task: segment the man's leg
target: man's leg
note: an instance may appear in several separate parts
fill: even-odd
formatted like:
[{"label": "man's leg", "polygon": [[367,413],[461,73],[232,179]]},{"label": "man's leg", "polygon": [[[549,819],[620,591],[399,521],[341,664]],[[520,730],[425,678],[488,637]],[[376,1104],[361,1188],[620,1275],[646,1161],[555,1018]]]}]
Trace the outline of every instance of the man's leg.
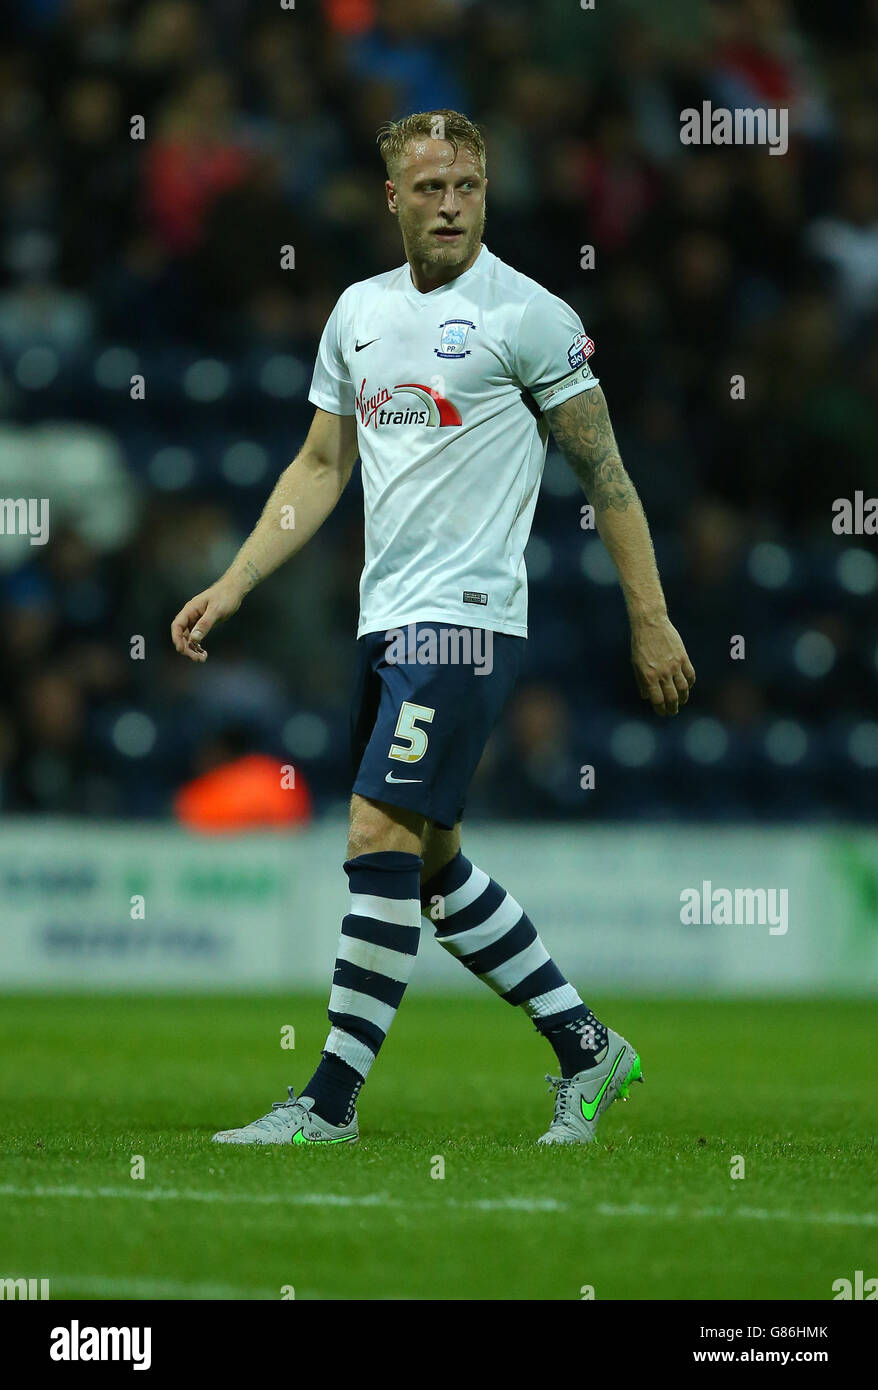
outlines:
[{"label": "man's leg", "polygon": [[329,1004],[330,1031],[318,1069],[297,1099],[290,1086],[288,1101],[276,1103],[268,1114],[240,1128],[216,1133],[215,1142],[234,1144],[348,1143],[358,1139],[355,1100],[390,1026],[413,968],[420,935],[420,851],[424,816],[354,794],[352,801],[346,870],[351,888],[350,910],[343,920]]},{"label": "man's leg", "polygon": [[347,861],[344,866],[351,891],[350,911],[343,920],[329,1003],[330,1030],[319,1066],[301,1094],[314,1099],[314,1114],[333,1125],[350,1123],[359,1091],[386,1036],[414,966],[420,935],[421,842],[426,820],[421,814],[354,794],[352,799]]},{"label": "man's leg", "polygon": [[423,836],[421,853],[423,860],[421,875],[422,884],[427,884],[446,865],[451,861],[461,848],[461,824],[460,820],[452,829],[446,829],[428,821],[425,825]]},{"label": "man's leg", "polygon": [[459,821],[450,831],[428,823],[424,836],[421,899],[424,915],[435,925],[437,941],[480,979],[511,1004],[521,1006],[555,1051],[563,1077],[573,1076],[596,1065],[606,1054],[609,1034],[551,959],[533,925],[517,901],[464,856],[460,848],[461,828]]}]

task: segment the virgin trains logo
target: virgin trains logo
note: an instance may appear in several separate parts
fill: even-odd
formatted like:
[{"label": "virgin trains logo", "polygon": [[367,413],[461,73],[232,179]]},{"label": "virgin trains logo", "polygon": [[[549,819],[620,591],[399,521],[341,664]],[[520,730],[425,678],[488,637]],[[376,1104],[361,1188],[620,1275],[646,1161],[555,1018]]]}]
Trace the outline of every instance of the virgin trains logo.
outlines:
[{"label": "virgin trains logo", "polygon": [[366,379],[364,378],[355,402],[360,421],[364,428],[394,425],[418,424],[433,427],[460,426],[463,420],[456,407],[447,399],[431,388],[415,383],[402,383],[391,388],[379,388],[375,394],[367,396],[365,392]]}]

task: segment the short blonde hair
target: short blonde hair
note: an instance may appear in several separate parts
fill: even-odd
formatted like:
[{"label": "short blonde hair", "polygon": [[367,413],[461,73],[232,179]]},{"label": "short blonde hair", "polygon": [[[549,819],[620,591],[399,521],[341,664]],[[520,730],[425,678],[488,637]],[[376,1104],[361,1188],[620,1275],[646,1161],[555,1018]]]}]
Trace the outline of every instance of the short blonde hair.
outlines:
[{"label": "short blonde hair", "polygon": [[377,138],[380,154],[385,163],[389,177],[394,178],[394,172],[409,143],[415,138],[425,137],[448,141],[453,147],[455,160],[461,144],[476,156],[484,171],[486,160],[485,141],[478,127],[463,114],[448,109],[415,113],[399,121],[389,121],[380,127]]}]

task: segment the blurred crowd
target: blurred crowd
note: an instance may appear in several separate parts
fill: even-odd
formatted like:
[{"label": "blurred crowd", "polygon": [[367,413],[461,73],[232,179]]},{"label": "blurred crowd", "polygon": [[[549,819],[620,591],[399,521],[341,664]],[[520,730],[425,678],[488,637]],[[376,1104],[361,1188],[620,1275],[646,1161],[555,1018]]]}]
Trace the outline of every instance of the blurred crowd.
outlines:
[{"label": "blurred crowd", "polygon": [[[580,524],[581,493],[551,448],[529,551],[530,635],[525,673],[474,783],[469,813],[592,818],[871,818],[876,813],[878,640],[876,537],[833,532],[833,499],[878,494],[878,4],[873,0],[686,0],[582,7],[572,0],[277,0],[20,0],[0,5],[6,38],[0,58],[0,494],[51,499],[49,544],[0,535],[3,676],[0,703],[0,807],[9,812],[165,817],[182,783],[246,752],[270,753],[302,770],[318,814],[345,800],[350,786],[347,727],[362,546],[362,496],[356,476],[318,539],[247,600],[246,612],[215,634],[206,667],[182,661],[168,643],[172,615],[226,566],[309,427],[307,393],[317,340],[337,296],[350,283],[402,263],[398,226],[386,213],[375,131],[384,119],[439,106],[463,110],[483,127],[488,145],[488,247],[574,305],[590,334],[624,458],[647,508],[671,611],[699,675],[692,704],[676,722],[657,721],[640,702],[630,668],[624,607],[602,544]],[[790,148],[682,146],[679,113],[708,99],[717,107],[787,107]]]}]

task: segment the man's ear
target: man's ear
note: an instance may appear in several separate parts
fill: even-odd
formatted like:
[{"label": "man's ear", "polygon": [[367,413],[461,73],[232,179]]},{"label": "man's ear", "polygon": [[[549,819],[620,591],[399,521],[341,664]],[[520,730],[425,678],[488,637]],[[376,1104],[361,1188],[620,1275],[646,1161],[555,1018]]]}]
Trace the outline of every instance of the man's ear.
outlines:
[{"label": "man's ear", "polygon": [[397,192],[394,183],[390,180],[385,181],[385,187],[389,211],[396,216],[398,212]]}]

